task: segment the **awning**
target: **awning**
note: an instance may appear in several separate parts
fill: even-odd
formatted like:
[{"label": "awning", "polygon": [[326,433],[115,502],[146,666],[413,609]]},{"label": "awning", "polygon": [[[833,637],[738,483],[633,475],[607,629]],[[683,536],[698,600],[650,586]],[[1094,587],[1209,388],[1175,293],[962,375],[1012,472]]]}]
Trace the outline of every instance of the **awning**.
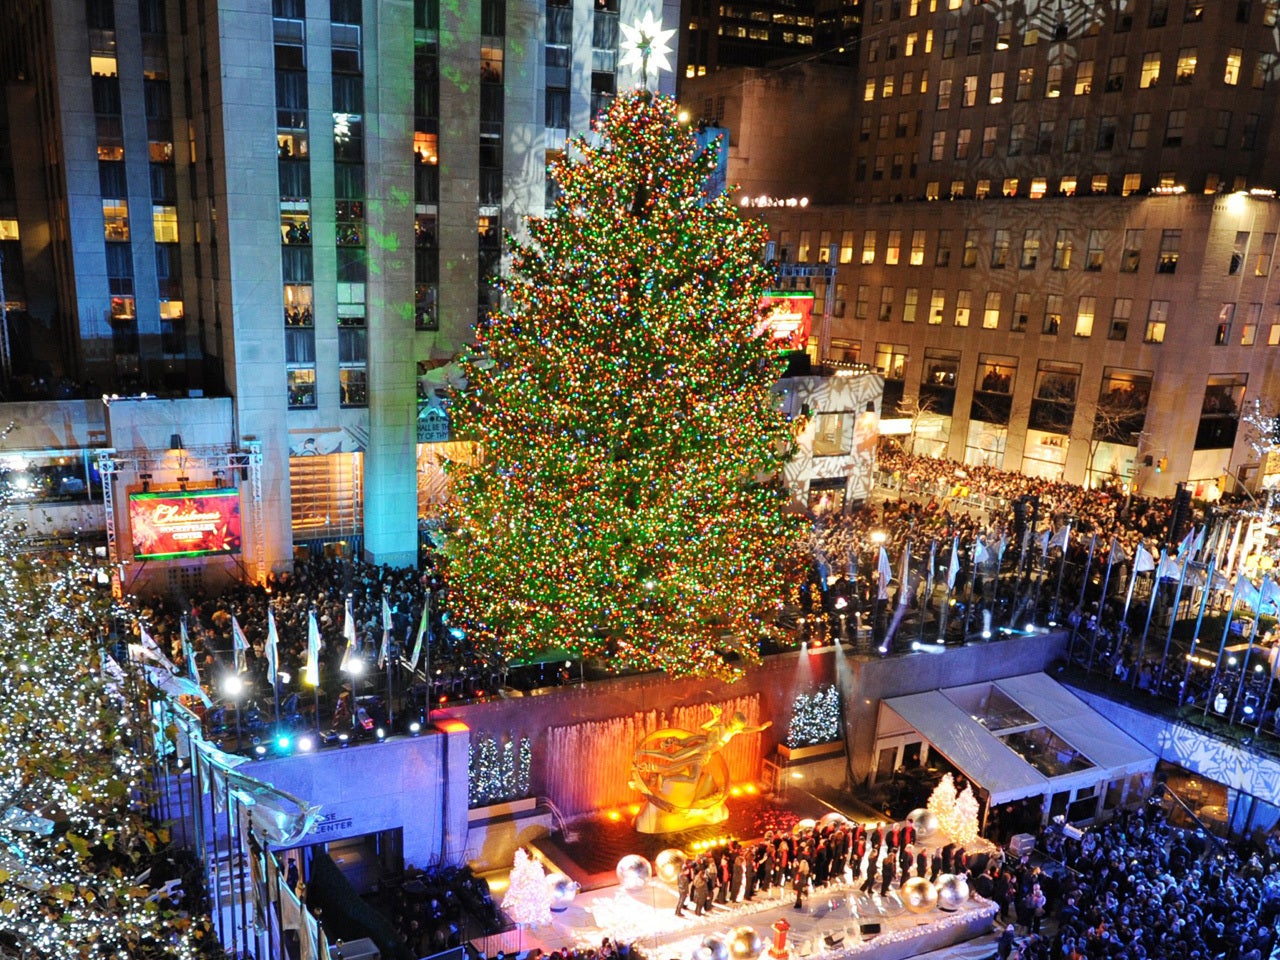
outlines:
[{"label": "awning", "polygon": [[885,700],[883,705],[897,714],[967,777],[990,793],[992,803],[1005,803],[1048,792],[1048,780],[997,739],[994,735],[949,700],[938,690]]},{"label": "awning", "polygon": [[1157,759],[1153,753],[1118,728],[1059,683],[1042,673],[1027,675],[996,681],[996,685],[1091,760],[1098,767],[1106,771],[1108,780],[1153,770]]},{"label": "awning", "polygon": [[[1108,782],[1137,773],[1154,771],[1157,757],[1047,675],[1042,673],[883,700],[882,707],[899,717],[968,778],[988,792],[994,805]],[[1052,750],[1026,753],[1040,766],[1033,765],[1008,744],[1027,747],[1028,741],[1056,745]],[[881,717],[881,731],[902,727]],[[978,717],[997,727],[1005,723],[1006,729],[989,729]],[[975,705],[972,713],[957,704]],[[1048,776],[1042,770],[1061,771]]]}]

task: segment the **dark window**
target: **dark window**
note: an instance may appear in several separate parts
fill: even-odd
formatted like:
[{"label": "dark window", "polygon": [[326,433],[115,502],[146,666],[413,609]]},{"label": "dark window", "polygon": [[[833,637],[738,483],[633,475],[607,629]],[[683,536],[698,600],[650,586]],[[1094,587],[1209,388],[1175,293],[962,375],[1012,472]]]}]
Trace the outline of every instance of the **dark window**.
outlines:
[{"label": "dark window", "polygon": [[341,283],[365,283],[367,278],[367,262],[365,250],[361,247],[341,246],[336,249],[337,257],[337,280]]},{"label": "dark window", "polygon": [[352,24],[358,24],[362,23],[361,0],[331,0],[330,20],[335,23]]},{"label": "dark window", "polygon": [[363,113],[363,78],[358,75],[333,75],[333,112],[338,113],[359,114]]}]

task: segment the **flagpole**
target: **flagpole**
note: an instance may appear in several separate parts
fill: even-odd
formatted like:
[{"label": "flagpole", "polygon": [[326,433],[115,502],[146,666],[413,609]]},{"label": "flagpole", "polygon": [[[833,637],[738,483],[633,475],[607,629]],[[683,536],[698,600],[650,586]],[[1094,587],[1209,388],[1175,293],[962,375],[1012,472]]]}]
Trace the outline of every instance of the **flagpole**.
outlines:
[{"label": "flagpole", "polygon": [[1102,591],[1091,640],[1089,660],[1086,666],[1086,672],[1091,674],[1096,654],[1096,649],[1098,634],[1101,628],[1103,615],[1105,611],[1109,582],[1114,562],[1116,543],[1115,537],[1113,535],[1108,555],[1107,569],[1102,586]]},{"label": "flagpole", "polygon": [[1238,592],[1241,581],[1245,579],[1242,569],[1237,576],[1233,586],[1231,602],[1224,625],[1218,656],[1210,682],[1203,713],[1206,718],[1215,697],[1215,689],[1223,655],[1228,637],[1238,596]]},{"label": "flagpole", "polygon": [[1059,620],[1060,606],[1060,597],[1065,567],[1065,561],[1070,541],[1070,519],[1066,524],[1067,532],[1066,541],[1060,547],[1060,563],[1051,615],[1051,619],[1055,621]]},{"label": "flagpole", "polygon": [[966,605],[964,632],[962,643],[967,642],[970,631],[970,623],[973,610],[977,575],[977,569],[978,547],[980,543],[980,533],[975,538],[971,561],[971,575],[968,592],[968,601]]},{"label": "flagpole", "polygon": [[958,565],[958,532],[953,535],[952,553],[948,568],[946,591],[943,604],[939,613],[939,626],[937,638],[939,643],[945,644],[947,624],[952,597],[953,583],[955,571],[954,567]]},{"label": "flagpole", "polygon": [[[272,682],[275,716],[276,737],[278,741],[280,736],[281,722],[279,664],[278,647],[273,653],[272,659],[269,665],[273,671]],[[274,622],[272,618],[269,622],[272,636],[267,639],[270,644],[274,639]],[[269,599],[268,604],[268,617],[272,617]]]},{"label": "flagpole", "polygon": [[[1258,712],[1258,723],[1255,729],[1255,735],[1260,734],[1262,726],[1265,721],[1266,708],[1277,671],[1275,647],[1268,657],[1268,680],[1264,694],[1261,700]],[[1280,610],[1275,607],[1274,601],[1272,601],[1273,608],[1280,615]],[[1259,609],[1259,619],[1261,618],[1261,609]],[[1259,607],[1261,608],[1261,601]]]},{"label": "flagpole", "polygon": [[[1172,636],[1187,571],[1189,564],[1184,562],[1181,568],[1177,586],[1171,610],[1165,645],[1162,653],[1160,671],[1160,685],[1162,687],[1167,670],[1167,658],[1171,644]],[[1214,569],[1214,559],[1210,556],[1208,566],[1208,579],[1207,583],[1211,583]]]},{"label": "flagpole", "polygon": [[1131,689],[1136,688],[1136,681],[1141,670],[1143,656],[1156,600],[1160,585],[1160,564],[1164,562],[1165,553],[1162,548],[1160,560],[1154,572],[1147,615],[1135,663],[1135,667],[1131,681]]},{"label": "flagpole", "polygon": [[[1077,609],[1083,617],[1085,595],[1096,544],[1097,533],[1096,529],[1091,532],[1090,544],[1083,575]],[[1074,662],[1074,649],[1079,630],[1079,623],[1073,628],[1068,653],[1068,662]]]},{"label": "flagpole", "polygon": [[937,540],[935,536],[931,541],[926,579],[925,592],[921,604],[919,630],[918,637],[919,643],[924,644],[925,626],[925,621],[927,617],[928,605],[932,598],[935,559]]},{"label": "flagpole", "polygon": [[1182,706],[1189,681],[1190,673],[1199,640],[1199,635],[1207,605],[1207,601],[1213,584],[1213,570],[1211,565],[1205,587],[1202,589],[1192,644],[1187,656],[1187,662],[1181,688],[1178,695],[1178,706]]}]

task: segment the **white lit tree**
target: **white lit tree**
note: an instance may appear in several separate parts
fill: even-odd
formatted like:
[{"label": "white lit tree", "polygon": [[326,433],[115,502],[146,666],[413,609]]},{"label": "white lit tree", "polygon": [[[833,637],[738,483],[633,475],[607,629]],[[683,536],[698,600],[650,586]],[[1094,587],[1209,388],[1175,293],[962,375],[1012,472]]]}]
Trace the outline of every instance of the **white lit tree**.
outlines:
[{"label": "white lit tree", "polygon": [[927,802],[927,810],[936,817],[940,829],[950,837],[953,836],[953,825],[957,797],[957,793],[952,775],[947,772],[932,792]]},{"label": "white lit tree", "polygon": [[963,845],[973,843],[978,837],[979,804],[970,785],[966,785],[957,798],[955,805],[955,829],[949,832],[954,842]]},{"label": "white lit tree", "polygon": [[521,847],[516,850],[507,891],[502,902],[502,908],[512,922],[520,925],[535,926],[551,923],[552,891],[546,880],[545,871],[540,861],[530,855]]},{"label": "white lit tree", "polygon": [[0,523],[0,706],[0,940],[0,954],[54,960],[82,960],[87,957],[178,958],[185,960],[223,955],[208,920],[157,894],[138,880],[168,843],[166,831],[145,815],[146,769],[130,746],[134,736],[146,736],[131,708],[124,676],[112,663],[115,680],[104,680],[98,641],[107,621],[109,598],[97,588],[98,571],[79,553],[35,552]]}]

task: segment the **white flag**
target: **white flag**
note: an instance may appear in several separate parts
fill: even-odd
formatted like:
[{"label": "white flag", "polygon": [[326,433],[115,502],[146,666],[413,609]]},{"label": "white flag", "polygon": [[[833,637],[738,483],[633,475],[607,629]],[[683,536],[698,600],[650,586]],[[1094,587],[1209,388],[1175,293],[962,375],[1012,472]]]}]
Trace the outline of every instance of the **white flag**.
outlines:
[{"label": "white flag", "polygon": [[238,674],[247,671],[246,653],[249,648],[249,643],[235,615],[232,615],[232,625],[235,669]]},{"label": "white flag", "polygon": [[1069,541],[1070,525],[1066,523],[1053,534],[1048,544],[1049,548],[1057,547],[1065,551],[1067,549]]},{"label": "white flag", "polygon": [[904,543],[900,564],[900,588],[898,596],[898,606],[906,605],[909,599],[909,564],[910,560],[909,549],[909,545]]},{"label": "white flag", "polygon": [[1113,536],[1108,561],[1109,564],[1124,563],[1127,558],[1122,548],[1117,540]]},{"label": "white flag", "polygon": [[980,565],[986,563],[990,558],[991,552],[981,537],[976,538],[973,553],[973,561],[975,565]]},{"label": "white flag", "polygon": [[1046,527],[1038,536],[1038,542],[1042,556],[1047,556],[1051,540],[1050,528]]},{"label": "white flag", "polygon": [[1194,547],[1196,535],[1195,528],[1189,530],[1182,540],[1177,549],[1177,555],[1179,559],[1190,559],[1194,554]]},{"label": "white flag", "polygon": [[272,609],[268,608],[268,634],[265,647],[265,655],[267,662],[267,680],[274,687],[277,681],[278,669],[278,633]]},{"label": "white flag", "polygon": [[321,647],[320,634],[314,610],[310,610],[308,621],[308,642],[307,661],[304,672],[306,682],[312,686],[319,686],[319,655]]},{"label": "white flag", "polygon": [[339,666],[340,671],[346,672],[356,651],[357,635],[352,610],[351,598],[347,597],[345,604],[343,635],[346,641],[344,653]]},{"label": "white flag", "polygon": [[958,554],[958,533],[953,537],[953,541],[947,576],[948,591],[953,590],[956,578],[960,568],[960,564]]},{"label": "white flag", "polygon": [[892,579],[892,568],[886,550],[882,544],[879,551],[878,570],[879,581],[878,588],[878,600],[886,600],[888,597],[888,590],[889,584]]},{"label": "white flag", "polygon": [[1182,572],[1182,566],[1177,559],[1162,549],[1160,558],[1157,565],[1156,578],[1160,580],[1176,580],[1181,578]]},{"label": "white flag", "polygon": [[139,623],[140,641],[142,652],[148,658],[158,663],[171,673],[176,673],[177,669],[150,635],[144,624]]},{"label": "white flag", "polygon": [[1154,570],[1156,566],[1155,559],[1143,543],[1139,543],[1137,549],[1134,560],[1133,570],[1134,574]]},{"label": "white flag", "polygon": [[423,645],[429,626],[431,599],[431,593],[429,588],[426,593],[419,625],[417,631],[412,655],[408,667],[411,673],[415,671],[422,651]]},{"label": "white flag", "polygon": [[383,630],[382,641],[379,653],[378,664],[379,669],[384,668],[390,652],[390,641],[392,622],[392,614],[385,595],[382,596],[382,622]]},{"label": "white flag", "polygon": [[196,657],[190,641],[187,626],[186,616],[184,615],[180,622],[181,640],[183,655],[186,661],[190,678],[195,684],[200,685],[200,681]]}]

